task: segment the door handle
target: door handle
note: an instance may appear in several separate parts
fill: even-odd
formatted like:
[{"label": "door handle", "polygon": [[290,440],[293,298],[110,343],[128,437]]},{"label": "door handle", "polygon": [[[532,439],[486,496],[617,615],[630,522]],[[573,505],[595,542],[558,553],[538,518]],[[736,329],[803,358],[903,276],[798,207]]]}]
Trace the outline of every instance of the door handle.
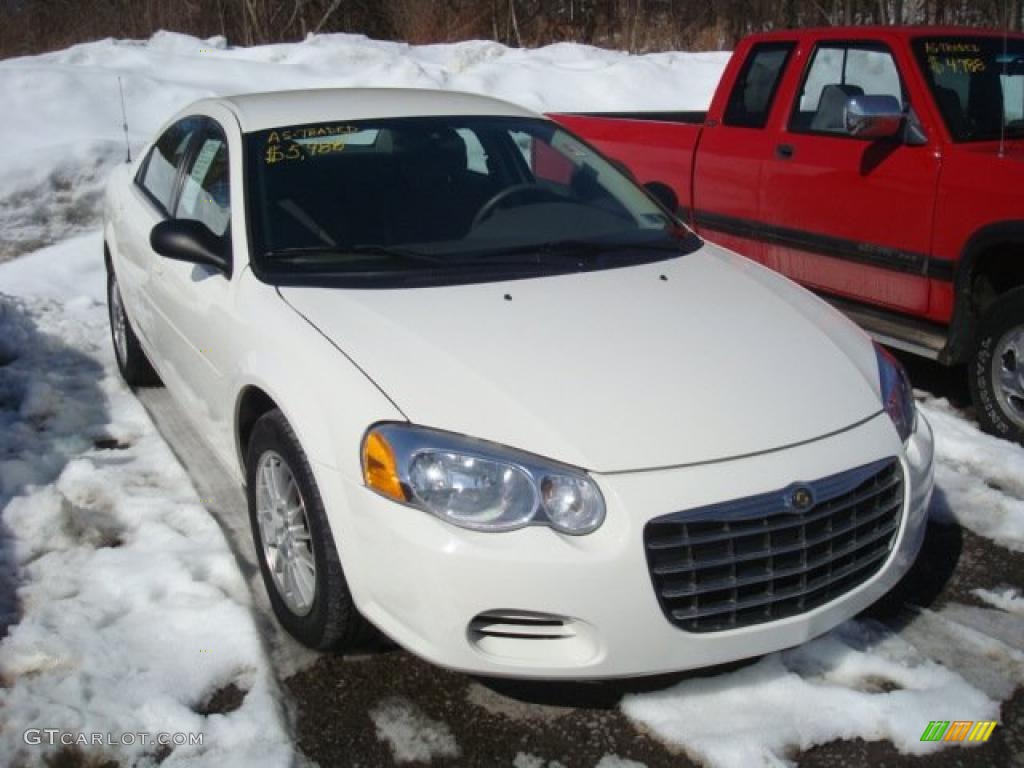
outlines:
[{"label": "door handle", "polygon": [[795,153],[794,147],[790,144],[778,144],[775,150],[776,157],[780,159],[789,159],[793,157]]}]

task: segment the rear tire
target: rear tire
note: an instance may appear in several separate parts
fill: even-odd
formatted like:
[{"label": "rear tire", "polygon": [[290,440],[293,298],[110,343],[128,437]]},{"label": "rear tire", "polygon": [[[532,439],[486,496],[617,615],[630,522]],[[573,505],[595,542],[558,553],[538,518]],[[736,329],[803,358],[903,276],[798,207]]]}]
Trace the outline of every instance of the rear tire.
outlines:
[{"label": "rear tire", "polygon": [[1002,295],[991,304],[981,318],[975,352],[968,366],[969,385],[978,420],[984,430],[996,436],[1024,444],[1024,288],[1017,288]]},{"label": "rear tire", "polygon": [[120,373],[124,381],[130,386],[150,386],[159,384],[160,380],[145,354],[126,314],[116,275],[111,270],[108,274],[108,312],[114,355]]},{"label": "rear tire", "polygon": [[253,427],[246,456],[247,497],[253,537],[262,577],[274,612],[281,625],[301,643],[316,650],[346,650],[364,642],[372,635],[369,625],[357,611],[343,571],[320,495],[308,461],[294,432],[282,413],[275,409],[260,417]]}]

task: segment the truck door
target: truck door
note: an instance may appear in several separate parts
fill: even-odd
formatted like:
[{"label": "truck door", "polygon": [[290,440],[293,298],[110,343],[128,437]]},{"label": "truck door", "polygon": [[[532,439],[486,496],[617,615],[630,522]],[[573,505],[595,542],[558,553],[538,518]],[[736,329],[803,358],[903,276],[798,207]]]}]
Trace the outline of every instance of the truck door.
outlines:
[{"label": "truck door", "polygon": [[759,188],[765,263],[817,291],[905,312],[923,312],[927,309],[930,272],[942,266],[929,262],[935,196],[940,162],[933,146],[912,146],[899,139],[870,140],[853,137],[845,132],[845,102],[851,95],[882,94],[897,97],[906,109],[912,108],[892,51],[879,41],[822,42],[816,45],[803,74],[785,130],[776,135],[777,145],[765,166]]},{"label": "truck door", "polygon": [[[694,162],[693,219],[699,232],[713,242],[734,250],[752,259],[764,261],[762,241],[751,231],[751,223],[758,220],[758,187],[764,163],[771,158],[777,137],[765,129],[787,63],[795,47],[795,42],[773,41],[754,44],[744,58],[724,106],[713,105],[712,114],[721,113],[720,123],[709,121],[701,135]],[[722,82],[728,82],[731,73],[726,72]]]}]

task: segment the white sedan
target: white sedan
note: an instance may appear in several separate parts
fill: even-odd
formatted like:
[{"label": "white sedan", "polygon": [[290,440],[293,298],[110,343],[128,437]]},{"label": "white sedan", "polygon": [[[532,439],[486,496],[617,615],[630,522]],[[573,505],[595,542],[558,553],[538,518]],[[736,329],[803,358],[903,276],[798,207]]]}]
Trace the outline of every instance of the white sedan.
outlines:
[{"label": "white sedan", "polygon": [[597,678],[643,675],[710,665],[800,644],[861,611],[893,587],[911,565],[921,544],[933,482],[932,435],[898,363],[828,305],[768,269],[699,240],[614,164],[549,120],[508,103],[464,94],[392,89],[281,92],[200,101],[178,114],[140,158],[114,172],[107,192],[104,229],[112,336],[118,364],[129,385],[162,381],[247,492],[253,533],[265,584],[279,622],[300,641],[319,649],[351,647],[369,622],[409,650],[441,665],[491,676]]}]

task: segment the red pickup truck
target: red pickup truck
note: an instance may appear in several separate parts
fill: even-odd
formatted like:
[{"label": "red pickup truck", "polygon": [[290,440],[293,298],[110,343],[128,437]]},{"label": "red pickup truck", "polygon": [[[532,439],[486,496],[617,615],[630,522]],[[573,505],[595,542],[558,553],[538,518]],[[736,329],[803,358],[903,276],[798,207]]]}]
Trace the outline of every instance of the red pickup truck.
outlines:
[{"label": "red pickup truck", "polygon": [[884,343],[952,365],[966,364],[978,419],[992,433],[1024,443],[1024,182],[1024,36],[972,29],[863,27],[789,31],[751,36],[741,42],[726,69],[708,112],[564,114],[552,117],[623,164],[703,236],[773,268],[828,298]]}]

